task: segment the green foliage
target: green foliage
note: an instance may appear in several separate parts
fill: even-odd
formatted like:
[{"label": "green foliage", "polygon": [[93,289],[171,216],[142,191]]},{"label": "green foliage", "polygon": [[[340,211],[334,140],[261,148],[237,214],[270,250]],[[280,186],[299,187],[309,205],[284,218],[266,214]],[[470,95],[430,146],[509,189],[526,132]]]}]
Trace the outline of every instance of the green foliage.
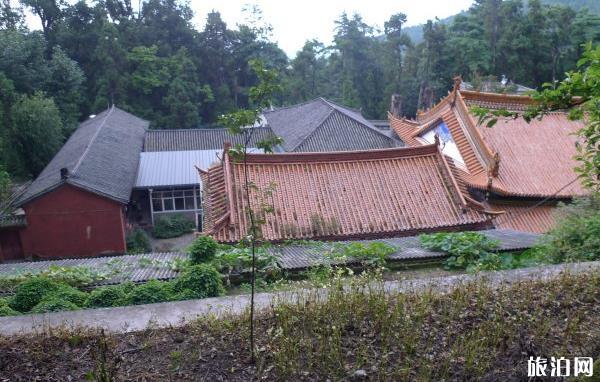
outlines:
[{"label": "green foliage", "polygon": [[[96,3],[28,0],[24,2],[40,21],[43,33],[20,28],[24,23],[23,11],[10,2],[0,4],[0,78],[0,102],[1,160],[13,178],[36,175],[71,131],[75,122],[114,104],[150,121],[153,128],[194,128],[202,124],[214,125],[223,114],[230,115],[221,120],[227,127],[250,125],[256,120],[256,112],[273,104],[283,105],[297,103],[323,96],[361,110],[367,118],[385,118],[391,94],[401,94],[403,113],[413,117],[417,109],[429,106],[447,93],[455,73],[470,80],[503,73],[516,83],[537,87],[574,68],[582,51],[580,45],[587,41],[597,42],[600,38],[599,20],[593,13],[553,5],[545,6],[536,1],[476,1],[468,11],[447,19],[432,21],[420,27],[420,36],[411,39],[405,24],[411,22],[403,13],[393,14],[384,24],[384,35],[357,15],[342,15],[337,19],[333,43],[326,45],[316,40],[308,41],[290,60],[272,39],[268,24],[261,20],[260,10],[253,8],[246,22],[234,28],[228,27],[218,12],[209,12],[202,30],[194,30],[193,11],[188,3],[176,1],[141,1],[139,14],[134,14],[130,2],[104,1]],[[62,127],[58,130],[54,113],[46,114],[39,105],[21,101],[34,97],[36,92],[55,104]],[[48,125],[46,148],[35,131]],[[41,122],[37,125],[25,117],[24,107]],[[268,151],[278,143],[270,141],[258,146]],[[582,1],[560,0],[579,9]],[[228,113],[251,108],[250,113],[238,112],[234,118]],[[275,86],[275,76],[283,85],[282,90]],[[19,133],[23,121],[28,134]],[[38,138],[30,143],[26,135]]]},{"label": "green foliage", "polygon": [[105,307],[112,307],[125,305],[127,301],[127,295],[134,287],[134,285],[130,283],[115,285],[96,288],[90,292],[87,302],[87,306],[92,308]]},{"label": "green foliage", "polygon": [[140,228],[137,228],[127,234],[126,240],[127,248],[127,252],[130,254],[148,253],[152,251],[152,247],[147,232]]},{"label": "green foliage", "polygon": [[183,271],[182,274],[173,281],[173,291],[175,294],[175,299],[181,300],[190,299],[199,299],[209,297],[213,297],[221,295],[224,291],[223,285],[220,274],[213,266],[205,264],[198,264],[190,267]]},{"label": "green foliage", "polygon": [[158,218],[155,222],[153,230],[153,236],[160,239],[178,237],[194,231],[195,227],[194,221],[181,214],[169,214],[169,215]]},{"label": "green foliage", "polygon": [[135,286],[128,295],[127,299],[129,304],[135,305],[157,303],[171,300],[173,296],[172,284],[156,280],[152,280],[143,284]]},{"label": "green foliage", "polygon": [[57,312],[62,311],[77,310],[81,308],[74,303],[66,300],[61,299],[58,297],[50,297],[43,300],[34,307],[31,311],[31,313],[40,313]]},{"label": "green foliage", "polygon": [[445,233],[423,234],[419,237],[422,246],[428,249],[447,253],[449,256],[445,261],[445,267],[449,269],[466,269],[479,263],[484,267],[491,269],[494,265],[499,263],[499,259],[495,256],[490,256],[499,245],[498,241],[489,239],[485,235],[475,232],[460,232],[458,233]]},{"label": "green foliage", "polygon": [[218,244],[212,237],[206,236],[200,236],[195,239],[191,245],[188,250],[192,264],[196,264],[205,263],[211,261],[215,256]]},{"label": "green foliage", "polygon": [[23,96],[12,106],[11,113],[13,124],[10,134],[10,141],[14,146],[14,150],[21,160],[23,175],[37,176],[61,146],[63,138],[63,125],[59,111],[54,101],[39,91],[30,96]]},{"label": "green foliage", "polygon": [[572,204],[563,206],[558,211],[558,223],[545,237],[540,250],[545,251],[551,260],[556,263],[578,261],[591,261],[600,260],[600,194],[596,193],[588,197],[575,200]]},{"label": "green foliage", "polygon": [[66,284],[77,287],[89,285],[95,282],[105,280],[111,277],[121,270],[108,267],[106,268],[95,269],[85,266],[60,266],[52,265],[47,268],[39,272],[18,272],[14,274],[0,277],[0,287],[6,290],[11,290],[15,288],[21,283],[26,280],[37,277],[42,277],[57,282]]},{"label": "green foliage", "polygon": [[[229,277],[231,274],[238,273],[251,272],[252,262],[252,255],[251,248],[245,245],[241,244],[240,245],[223,249],[218,251],[212,263],[219,271],[225,274]],[[277,262],[277,258],[263,247],[257,247],[255,253],[256,270],[262,277],[271,278],[277,276],[280,270]]]},{"label": "green foliage", "polygon": [[373,241],[368,243],[354,242],[346,244],[336,243],[328,255],[328,257],[341,262],[345,262],[350,260],[359,261],[363,266],[370,267],[383,267],[386,263],[386,258],[397,250],[396,248],[386,243]]},{"label": "green foliage", "polygon": [[29,311],[48,295],[65,286],[66,285],[45,277],[40,276],[30,278],[20,283],[17,287],[10,306],[17,311],[25,313]]},{"label": "green foliage", "polygon": [[88,298],[88,294],[68,285],[60,285],[57,289],[49,293],[42,299],[40,303],[44,303],[47,299],[55,299],[69,302],[74,304],[78,307],[84,307]]},{"label": "green foliage", "polygon": [[6,305],[0,305],[0,317],[5,316],[14,316],[22,314]]}]

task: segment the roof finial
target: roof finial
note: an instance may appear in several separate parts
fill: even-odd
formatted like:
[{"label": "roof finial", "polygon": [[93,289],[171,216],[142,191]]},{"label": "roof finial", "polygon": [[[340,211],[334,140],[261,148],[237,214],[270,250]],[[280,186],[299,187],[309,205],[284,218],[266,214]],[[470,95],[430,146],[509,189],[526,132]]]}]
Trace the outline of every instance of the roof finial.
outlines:
[{"label": "roof finial", "polygon": [[453,92],[455,92],[460,89],[460,86],[462,82],[462,77],[459,75],[458,75],[453,78],[454,81]]}]

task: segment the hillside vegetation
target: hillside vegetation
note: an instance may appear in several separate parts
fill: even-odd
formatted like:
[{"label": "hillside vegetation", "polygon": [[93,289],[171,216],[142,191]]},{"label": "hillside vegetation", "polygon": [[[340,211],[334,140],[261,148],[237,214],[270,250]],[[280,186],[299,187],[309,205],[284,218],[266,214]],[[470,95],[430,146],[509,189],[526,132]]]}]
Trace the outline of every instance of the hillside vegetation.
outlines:
[{"label": "hillside vegetation", "polygon": [[138,333],[109,335],[99,332],[72,329],[41,335],[0,338],[0,377],[13,381],[46,380],[126,380],[230,381],[265,380],[383,380],[525,380],[529,356],[600,357],[600,274],[565,276],[551,281],[525,282],[493,289],[481,283],[462,286],[448,294],[430,292],[385,294],[379,283],[363,276],[345,290],[335,279],[331,284],[331,295],[327,304],[321,303],[315,294],[296,304],[281,305],[259,316],[257,334],[258,358],[256,367],[249,364],[247,318],[204,319],[180,328],[146,330]]},{"label": "hillside vegetation", "polygon": [[[600,40],[600,18],[596,15],[561,6],[543,6],[540,0],[480,0],[465,13],[444,21],[429,21],[423,28],[423,41],[412,41],[405,28],[410,19],[398,9],[398,13],[390,15],[382,32],[365,23],[361,16],[342,14],[335,21],[334,41],[331,47],[315,40],[307,41],[294,58],[287,57],[274,41],[272,27],[255,6],[247,9],[248,23],[234,27],[226,25],[218,12],[209,12],[204,29],[194,28],[192,8],[184,2],[172,0],[147,0],[141,2],[141,11],[133,10],[130,1],[73,2],[22,0],[18,2],[2,2],[0,10],[0,179],[24,179],[35,177],[70,135],[79,122],[113,104],[150,121],[152,128],[168,129],[214,126],[218,116],[249,105],[248,92],[258,81],[248,64],[251,59],[259,59],[277,72],[282,89],[273,99],[276,106],[296,103],[322,96],[360,110],[368,118],[386,118],[391,93],[399,93],[403,99],[403,113],[411,117],[418,108],[427,108],[448,92],[455,74],[476,82],[487,76],[506,76],[512,81],[536,88],[544,82],[561,79],[565,71],[573,69],[583,51],[581,43]],[[44,28],[40,31],[27,30],[23,12],[25,8],[39,18]]]}]

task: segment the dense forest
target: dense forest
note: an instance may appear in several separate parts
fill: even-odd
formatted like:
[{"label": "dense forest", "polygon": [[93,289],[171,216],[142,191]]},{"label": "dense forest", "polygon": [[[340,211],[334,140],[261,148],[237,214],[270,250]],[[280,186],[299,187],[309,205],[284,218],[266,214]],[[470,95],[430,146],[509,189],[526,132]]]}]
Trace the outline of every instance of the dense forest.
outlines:
[{"label": "dense forest", "polygon": [[[412,41],[403,29],[408,20],[403,13],[391,14],[382,31],[366,24],[359,15],[341,14],[337,20],[333,44],[329,47],[318,41],[307,41],[294,58],[289,58],[272,40],[272,29],[255,6],[248,9],[248,22],[234,27],[226,24],[218,12],[209,13],[202,31],[192,25],[193,11],[186,3],[173,0],[144,0],[139,11],[133,9],[131,0],[98,0],[92,4],[82,1],[73,4],[60,0],[22,0],[17,7],[8,0],[0,1],[0,164],[13,178],[24,179],[37,175],[81,120],[114,104],[150,121],[153,128],[166,129],[212,126],[220,114],[248,106],[248,90],[257,80],[247,64],[250,59],[258,58],[279,73],[282,89],[275,101],[278,105],[291,104],[322,96],[359,109],[369,118],[385,118],[391,93],[402,95],[404,114],[413,116],[417,109],[430,107],[451,88],[452,77],[459,74],[473,83],[487,77],[504,75],[514,82],[533,87],[561,78],[564,72],[573,68],[582,50],[582,42],[600,40],[600,19],[597,14],[558,5],[546,5],[538,0],[476,0],[471,9],[445,22],[433,20],[423,24],[421,41]],[[41,21],[42,31],[28,31],[24,19],[24,11],[32,12]]]}]

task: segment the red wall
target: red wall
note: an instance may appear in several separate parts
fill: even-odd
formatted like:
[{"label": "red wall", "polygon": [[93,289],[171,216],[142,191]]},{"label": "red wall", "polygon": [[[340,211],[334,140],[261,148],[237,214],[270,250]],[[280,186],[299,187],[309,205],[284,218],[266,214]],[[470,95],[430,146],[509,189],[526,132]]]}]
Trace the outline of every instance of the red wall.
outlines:
[{"label": "red wall", "polygon": [[22,259],[23,255],[19,231],[19,228],[11,229],[4,228],[0,230],[0,262],[11,260],[17,260]]},{"label": "red wall", "polygon": [[27,227],[21,231],[21,239],[24,255],[47,258],[66,257],[82,257],[113,253],[124,253],[126,249],[125,238],[125,223],[122,204],[69,185],[64,185],[30,202],[23,206],[27,220]]}]

